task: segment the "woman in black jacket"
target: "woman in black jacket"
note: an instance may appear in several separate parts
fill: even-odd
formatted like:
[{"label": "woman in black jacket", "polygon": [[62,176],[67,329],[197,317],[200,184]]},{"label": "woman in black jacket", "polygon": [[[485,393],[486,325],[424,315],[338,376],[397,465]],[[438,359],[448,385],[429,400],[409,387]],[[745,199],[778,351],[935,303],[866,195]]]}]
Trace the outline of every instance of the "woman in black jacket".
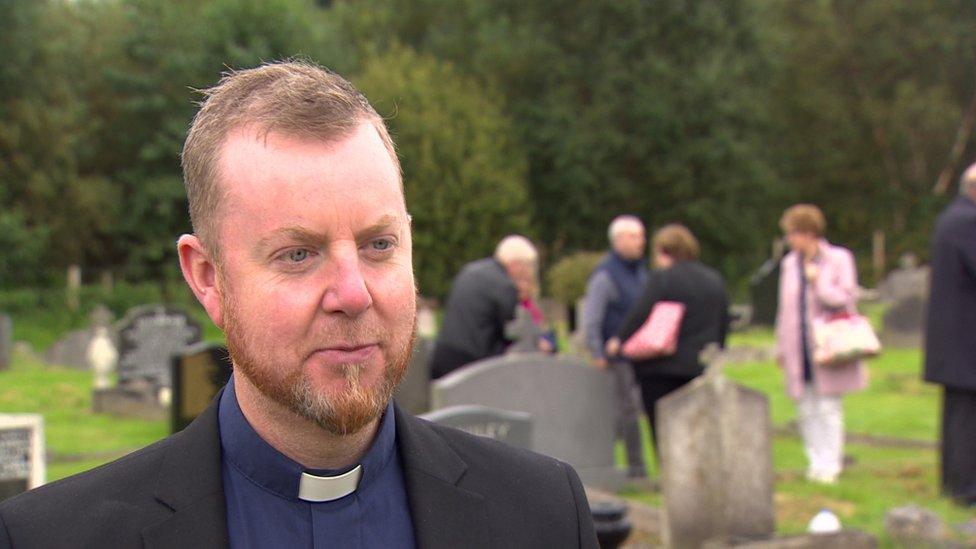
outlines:
[{"label": "woman in black jacket", "polygon": [[655,406],[657,401],[701,374],[705,368],[699,361],[699,355],[706,345],[713,342],[724,348],[729,321],[727,292],[723,278],[718,272],[698,261],[699,245],[692,233],[681,224],[669,224],[660,229],[653,235],[652,250],[656,269],[652,272],[641,297],[631,310],[618,332],[617,337],[607,342],[608,355],[617,355],[621,344],[637,331],[649,316],[655,304],[661,301],[681,302],[685,308],[679,331],[676,352],[671,355],[633,361],[634,370],[641,387],[644,406],[649,419],[656,450]]}]

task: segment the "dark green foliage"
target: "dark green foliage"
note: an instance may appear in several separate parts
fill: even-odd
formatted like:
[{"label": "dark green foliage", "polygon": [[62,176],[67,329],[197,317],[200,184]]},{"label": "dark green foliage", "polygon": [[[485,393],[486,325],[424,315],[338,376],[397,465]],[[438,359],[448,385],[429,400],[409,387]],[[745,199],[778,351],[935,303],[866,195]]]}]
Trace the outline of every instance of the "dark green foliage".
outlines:
[{"label": "dark green foliage", "polygon": [[547,293],[552,297],[567,305],[574,305],[578,299],[582,298],[585,293],[587,281],[595,268],[605,256],[607,252],[578,252],[573,254],[565,256],[550,267],[546,273]]}]

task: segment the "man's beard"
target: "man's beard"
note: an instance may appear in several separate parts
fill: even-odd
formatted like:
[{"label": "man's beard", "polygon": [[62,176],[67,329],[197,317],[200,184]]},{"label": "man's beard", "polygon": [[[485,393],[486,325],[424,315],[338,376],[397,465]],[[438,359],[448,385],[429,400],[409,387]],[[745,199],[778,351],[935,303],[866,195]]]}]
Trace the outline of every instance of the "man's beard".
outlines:
[{"label": "man's beard", "polygon": [[[315,388],[300,359],[297,364],[277,364],[269,353],[256,352],[253,340],[238,316],[234,297],[223,298],[224,328],[228,350],[234,365],[262,394],[300,416],[315,423],[332,434],[342,436],[357,433],[383,413],[394,391],[404,376],[413,349],[415,329],[411,331],[403,341],[398,336],[379,349],[387,352],[387,359],[380,381],[376,387],[366,387],[360,379],[366,368],[365,364],[351,363],[339,365],[347,387],[330,394]],[[342,341],[362,341],[365,334],[374,341],[381,341],[379,329],[361,320],[352,320],[342,326],[333,329],[332,337],[349,334],[349,338],[336,338]],[[276,374],[285,371],[284,378]]]}]

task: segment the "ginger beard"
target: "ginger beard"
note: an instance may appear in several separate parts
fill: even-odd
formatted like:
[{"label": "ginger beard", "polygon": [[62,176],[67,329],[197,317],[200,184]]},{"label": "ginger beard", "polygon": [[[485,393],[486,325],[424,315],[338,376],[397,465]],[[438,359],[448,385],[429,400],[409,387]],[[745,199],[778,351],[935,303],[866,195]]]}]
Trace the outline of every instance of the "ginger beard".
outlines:
[{"label": "ginger beard", "polygon": [[394,391],[404,376],[414,344],[416,313],[411,316],[410,329],[401,333],[385,332],[379,327],[362,318],[345,321],[330,328],[323,338],[350,341],[372,340],[381,342],[380,349],[386,359],[380,382],[369,388],[361,378],[368,365],[359,363],[342,364],[338,367],[345,381],[345,389],[326,392],[316,387],[308,371],[304,367],[306,356],[289,365],[272,355],[271,348],[256,343],[255,331],[242,318],[234,295],[225,284],[221,297],[227,347],[235,369],[239,371],[266,397],[333,434],[343,436],[357,433],[383,413]]}]

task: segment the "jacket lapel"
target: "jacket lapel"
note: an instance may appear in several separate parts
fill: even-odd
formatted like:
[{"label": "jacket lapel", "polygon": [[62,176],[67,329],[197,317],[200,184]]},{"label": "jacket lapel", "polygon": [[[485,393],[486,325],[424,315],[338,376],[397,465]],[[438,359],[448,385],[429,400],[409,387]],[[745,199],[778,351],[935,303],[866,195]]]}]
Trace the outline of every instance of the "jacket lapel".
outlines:
[{"label": "jacket lapel", "polygon": [[194,547],[206,547],[221,548],[227,546],[226,510],[222,483],[221,454],[217,416],[217,406],[222,390],[207,409],[183,431],[174,435],[160,468],[154,493],[158,501],[172,509],[174,513],[170,518],[143,531],[145,546],[152,549]]},{"label": "jacket lapel", "polygon": [[430,426],[397,407],[396,414],[397,437],[417,546],[424,549],[471,548],[489,547],[491,541],[486,507],[483,495],[461,488],[458,484],[467,469],[466,464]]}]

